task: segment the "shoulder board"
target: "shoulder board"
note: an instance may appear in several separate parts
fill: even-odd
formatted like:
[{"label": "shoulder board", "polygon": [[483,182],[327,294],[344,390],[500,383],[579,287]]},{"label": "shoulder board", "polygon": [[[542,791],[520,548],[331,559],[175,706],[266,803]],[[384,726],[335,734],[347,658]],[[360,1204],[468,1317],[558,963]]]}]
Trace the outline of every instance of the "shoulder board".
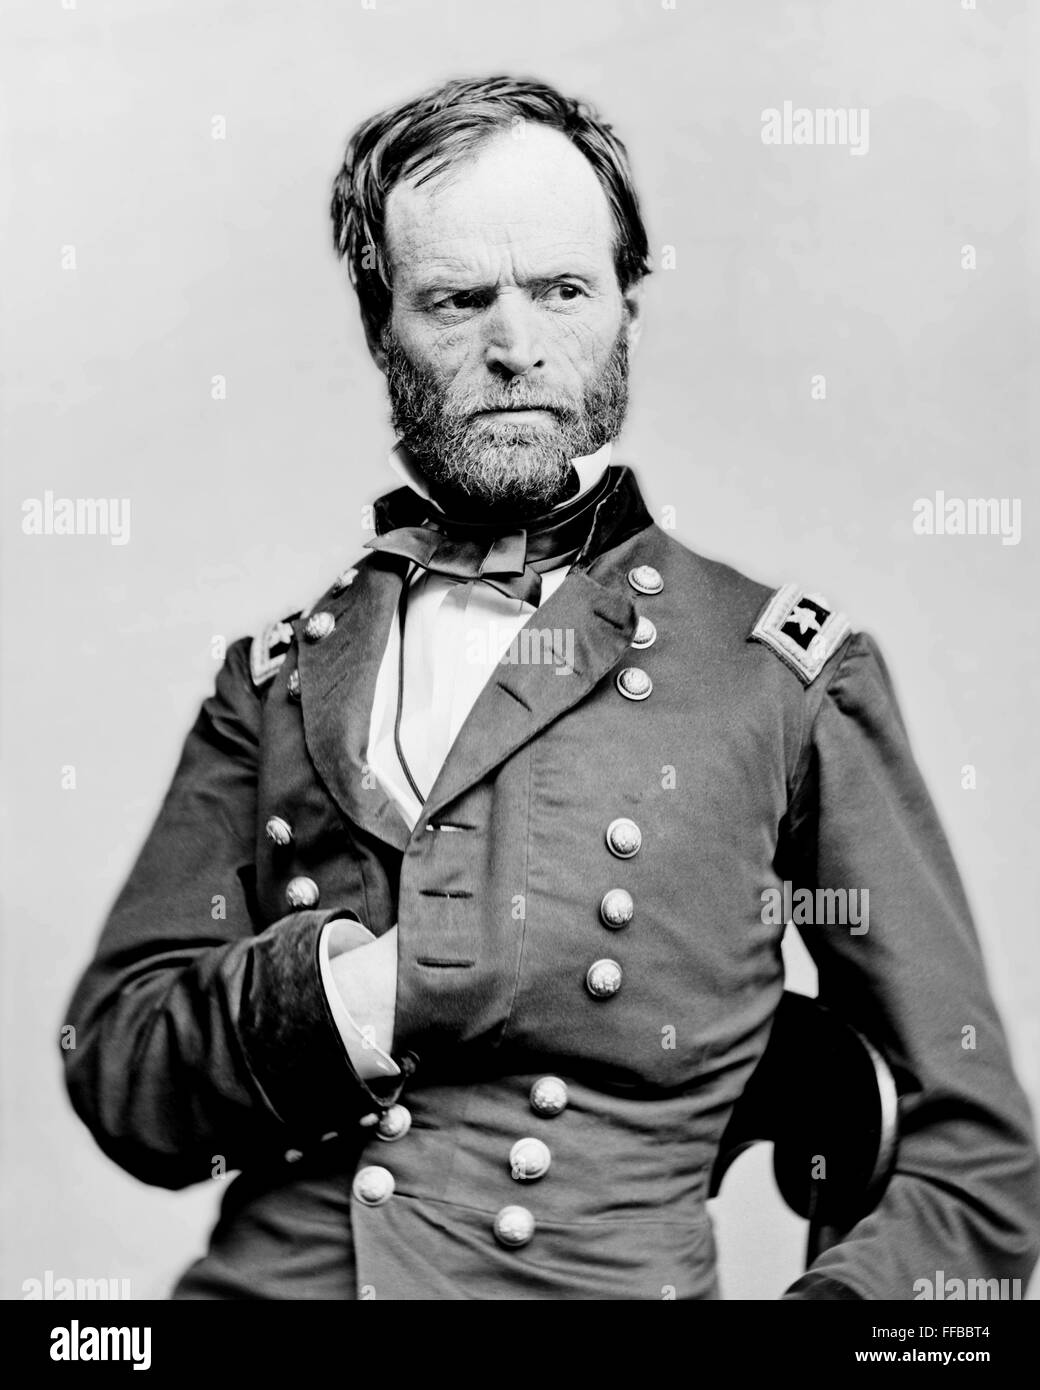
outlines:
[{"label": "shoulder board", "polygon": [[827,662],[851,631],[850,620],[819,594],[805,592],[796,584],[788,584],[777,591],[768,602],[749,635],[749,640],[756,640],[769,647],[808,686],[813,682]]},{"label": "shoulder board", "polygon": [[269,623],[259,635],[253,638],[249,657],[250,673],[254,686],[260,687],[268,682],[276,673],[283,663],[293,639],[292,621],[303,613],[295,613],[284,619]]}]

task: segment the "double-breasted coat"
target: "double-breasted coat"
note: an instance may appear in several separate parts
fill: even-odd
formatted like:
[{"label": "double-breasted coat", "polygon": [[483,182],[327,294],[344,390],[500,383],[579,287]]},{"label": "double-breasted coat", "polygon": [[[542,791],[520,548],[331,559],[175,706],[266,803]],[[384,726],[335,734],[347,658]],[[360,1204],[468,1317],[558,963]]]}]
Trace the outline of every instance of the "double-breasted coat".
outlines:
[{"label": "double-breasted coat", "polygon": [[[174,1189],[234,1171],[209,1251],[179,1282],[177,1298],[696,1299],[718,1296],[706,1188],[725,1124],[766,1044],[783,985],[780,922],[762,904],[782,886],[869,890],[869,929],[822,923],[801,928],[829,1002],[868,1032],[892,1064],[901,1094],[901,1138],[895,1172],[880,1205],[797,1284],[799,1296],[909,1299],[921,1277],[1025,1277],[1035,1260],[1038,1172],[1026,1103],[1013,1075],[960,880],[910,750],[883,661],[870,637],[849,631],[819,598],[771,590],[682,546],[651,522],[630,469],[619,469],[580,557],[530,623],[551,636],[494,669],[411,831],[365,763],[374,684],[407,566],[393,555],[366,555],[303,615],[258,642],[236,641],[188,737],[170,789],[69,1009],[78,1045],[64,1055],[71,1100],[107,1154],[141,1180]],[[325,922],[353,913],[376,934],[400,928],[394,1054],[405,1066],[392,1092],[363,1084],[352,1067],[322,991],[316,945]],[[290,908],[290,884],[305,877],[318,889],[317,906]],[[274,816],[291,828],[288,843],[275,843],[265,829]],[[393,1124],[367,1122],[394,1101]]]}]

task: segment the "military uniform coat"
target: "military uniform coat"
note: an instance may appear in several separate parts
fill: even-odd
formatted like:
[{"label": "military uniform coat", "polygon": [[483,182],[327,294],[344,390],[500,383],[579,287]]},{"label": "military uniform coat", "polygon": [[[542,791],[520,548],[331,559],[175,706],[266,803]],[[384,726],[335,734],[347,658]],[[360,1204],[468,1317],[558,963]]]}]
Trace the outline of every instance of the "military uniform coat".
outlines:
[{"label": "military uniform coat", "polygon": [[[313,606],[335,623],[295,617],[280,642],[235,642],[188,738],[171,787],[68,1012],[78,1046],[64,1055],[70,1096],[105,1152],[138,1178],[170,1189],[234,1170],[209,1252],[179,1282],[177,1298],[648,1299],[717,1297],[711,1222],[704,1203],[722,1130],[765,1046],[783,986],[782,923],[764,920],[763,891],[784,885],[869,890],[869,931],[822,925],[801,929],[820,971],[821,995],[872,1038],[893,1067],[901,1094],[901,1140],[893,1179],[875,1211],[819,1259],[795,1289],[795,1296],[909,1300],[915,1280],[1027,1276],[1037,1249],[1038,1170],[1025,1100],[1014,1078],[956,867],[908,745],[887,672],[873,640],[845,631],[818,600],[787,634],[817,625],[819,670],[784,637],[784,614],[768,588],[691,552],[651,522],[629,469],[597,509],[589,542],[531,624],[573,638],[573,670],[551,662],[502,663],[488,679],[412,831],[370,773],[364,755],[376,675],[408,565],[376,553]],[[407,1061],[401,1094],[377,1095],[352,1069],[321,988],[316,947],[323,924],[351,913],[378,935],[399,924],[395,1056]],[[531,1214],[534,1236],[520,1247],[503,1246],[493,1224],[501,1209],[520,1204]],[[552,1165],[538,1181],[523,1181],[509,1164],[513,1144],[540,1139]],[[410,1129],[394,1143],[361,1122],[395,1098],[412,1116]],[[355,1174],[376,1167],[392,1174],[392,1193],[368,1206],[352,1190]],[[560,1113],[537,1113],[530,1100],[533,1083],[558,1076],[568,1088]],[[639,827],[638,852],[622,858],[610,847],[606,830],[619,818]],[[601,998],[589,992],[589,970],[597,961],[619,966],[620,988]],[[600,903],[612,889],[631,895],[631,921],[607,927]],[[286,901],[291,880],[306,877],[321,893],[316,907],[292,910]],[[639,616],[650,619],[657,636],[642,650],[631,646]],[[292,827],[289,844],[275,845],[265,826],[281,816]],[[962,1027],[975,1028],[976,1047],[963,1048]]]}]

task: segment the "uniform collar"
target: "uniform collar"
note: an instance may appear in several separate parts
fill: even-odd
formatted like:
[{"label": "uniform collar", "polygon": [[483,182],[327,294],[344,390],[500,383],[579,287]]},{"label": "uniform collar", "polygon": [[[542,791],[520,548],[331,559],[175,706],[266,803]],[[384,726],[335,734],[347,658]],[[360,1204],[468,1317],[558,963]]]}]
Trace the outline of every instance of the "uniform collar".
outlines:
[{"label": "uniform collar", "polygon": [[[653,524],[631,468],[612,464],[601,474],[603,489],[598,501],[590,500],[586,507],[591,513],[591,521],[586,540],[572,562],[574,569],[589,569],[606,550],[614,548],[624,540]],[[436,527],[436,520],[429,515],[433,503],[424,499],[408,485],[376,499],[374,506],[375,534],[380,537],[400,527],[421,526],[428,521]],[[582,500],[579,495],[555,510],[567,512]]]},{"label": "uniform collar", "polygon": [[[412,453],[403,441],[398,441],[388,456],[389,467],[406,485],[438,510],[442,510],[432,498]],[[571,461],[579,480],[579,491],[560,506],[568,506],[593,488],[602,477],[611,460],[613,444],[609,441],[591,455],[576,458]]]}]

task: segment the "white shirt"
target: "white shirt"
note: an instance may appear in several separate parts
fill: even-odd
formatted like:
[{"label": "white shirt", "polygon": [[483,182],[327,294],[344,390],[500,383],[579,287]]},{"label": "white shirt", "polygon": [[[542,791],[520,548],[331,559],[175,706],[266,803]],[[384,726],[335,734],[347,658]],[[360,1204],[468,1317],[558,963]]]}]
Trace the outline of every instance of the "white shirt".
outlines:
[{"label": "white shirt", "polygon": [[[406,580],[410,587],[405,616],[404,688],[400,740],[411,771],[424,795],[430,792],[451,747],[487,681],[537,606],[501,593],[480,581],[457,581],[415,566]],[[367,762],[372,773],[400,811],[410,831],[423,810],[397,757],[394,732],[397,711],[401,629],[396,617],[391,625],[377,677],[369,727]],[[373,1030],[356,1020],[363,1002],[351,996],[352,1013],[332,977],[330,959],[344,951],[363,950],[376,938],[360,936],[356,924],[332,922],[323,931],[319,949],[322,978],[334,1017],[351,1059],[362,1078],[397,1074],[397,1066],[375,1042]],[[598,483],[610,461],[612,447],[609,442],[592,455],[572,460],[579,477],[579,497]],[[392,470],[419,494],[432,502],[424,481],[404,446],[398,443],[388,459]],[[565,565],[541,573],[541,604],[561,586],[571,566]],[[396,988],[396,982],[385,981],[385,988]]]}]

